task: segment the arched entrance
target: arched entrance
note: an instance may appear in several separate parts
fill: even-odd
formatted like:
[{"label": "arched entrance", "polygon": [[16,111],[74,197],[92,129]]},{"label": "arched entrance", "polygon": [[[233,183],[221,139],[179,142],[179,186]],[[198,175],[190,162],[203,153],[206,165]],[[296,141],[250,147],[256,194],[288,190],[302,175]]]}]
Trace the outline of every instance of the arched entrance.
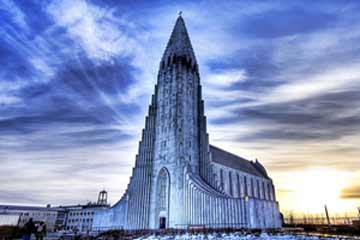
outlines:
[{"label": "arched entrance", "polygon": [[168,227],[169,205],[170,182],[169,174],[166,168],[162,168],[159,172],[157,180],[157,187],[156,212],[156,217],[155,222],[156,222],[159,229],[164,229]]}]

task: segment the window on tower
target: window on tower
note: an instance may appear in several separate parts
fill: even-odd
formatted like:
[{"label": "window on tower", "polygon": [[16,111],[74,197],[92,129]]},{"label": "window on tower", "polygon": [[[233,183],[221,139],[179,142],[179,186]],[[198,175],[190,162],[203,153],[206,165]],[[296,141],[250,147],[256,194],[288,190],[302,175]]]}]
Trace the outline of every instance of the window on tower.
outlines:
[{"label": "window on tower", "polygon": [[165,181],[167,179],[163,179],[165,180],[163,181],[161,183],[161,204],[160,204],[162,209],[165,209],[166,207],[166,181]]}]

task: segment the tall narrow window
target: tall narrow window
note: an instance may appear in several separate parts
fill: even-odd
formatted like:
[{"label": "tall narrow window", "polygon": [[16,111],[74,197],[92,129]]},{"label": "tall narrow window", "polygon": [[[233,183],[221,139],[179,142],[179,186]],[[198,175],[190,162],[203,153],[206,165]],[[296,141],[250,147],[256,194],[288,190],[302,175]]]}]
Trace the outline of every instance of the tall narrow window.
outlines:
[{"label": "tall narrow window", "polygon": [[271,184],[271,192],[272,200],[275,201],[276,200],[275,197],[275,189],[273,184]]},{"label": "tall narrow window", "polygon": [[248,177],[244,176],[244,192],[245,196],[248,196],[248,189],[247,182],[247,178]]},{"label": "tall narrow window", "polygon": [[220,169],[220,185],[223,190],[223,171],[224,170]]},{"label": "tall narrow window", "polygon": [[262,182],[262,191],[263,199],[266,199],[266,193],[265,186],[265,182]]},{"label": "tall narrow window", "polygon": [[257,197],[260,198],[261,198],[260,192],[261,194],[260,187],[260,183],[258,179],[257,181]]},{"label": "tall narrow window", "polygon": [[237,191],[238,197],[241,197],[241,193],[240,178],[238,172],[237,174],[237,185],[236,183],[237,187]]},{"label": "tall narrow window", "polygon": [[165,209],[166,207],[166,177],[162,177],[161,179],[160,188],[160,205],[161,209]]},{"label": "tall narrow window", "polygon": [[251,196],[254,197],[254,187],[253,178],[250,179],[251,187]]},{"label": "tall narrow window", "polygon": [[232,197],[233,196],[233,192],[232,177],[232,173],[233,172],[229,171],[229,193]]},{"label": "tall narrow window", "polygon": [[169,179],[168,174],[166,169],[162,169],[159,174],[158,176],[157,189],[158,198],[157,203],[160,210],[165,210],[167,209],[168,195]]}]

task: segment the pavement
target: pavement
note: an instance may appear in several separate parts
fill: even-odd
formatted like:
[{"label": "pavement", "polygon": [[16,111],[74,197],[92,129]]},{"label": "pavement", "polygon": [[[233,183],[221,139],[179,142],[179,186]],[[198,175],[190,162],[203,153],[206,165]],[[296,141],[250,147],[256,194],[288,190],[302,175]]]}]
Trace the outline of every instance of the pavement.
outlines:
[{"label": "pavement", "polygon": [[[59,240],[62,235],[62,233],[58,233],[54,232],[55,233],[49,232],[51,233],[48,233],[44,239],[45,240]],[[36,240],[35,236],[32,233],[31,240]],[[22,240],[22,238],[18,238],[20,239],[14,239],[17,240]],[[72,238],[67,238],[70,239]],[[66,237],[65,239],[67,239]]]}]

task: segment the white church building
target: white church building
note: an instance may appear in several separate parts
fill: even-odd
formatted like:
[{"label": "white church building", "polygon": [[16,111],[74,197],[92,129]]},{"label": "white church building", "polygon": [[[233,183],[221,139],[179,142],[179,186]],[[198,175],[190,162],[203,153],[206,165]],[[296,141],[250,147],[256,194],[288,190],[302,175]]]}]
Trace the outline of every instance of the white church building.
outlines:
[{"label": "white church building", "polygon": [[132,174],[127,189],[120,200],[109,209],[96,212],[93,221],[93,229],[142,229],[185,228],[197,225],[212,228],[280,228],[281,224],[278,202],[276,200],[273,182],[262,165],[258,161],[252,162],[209,144],[200,79],[198,66],[183,18],[179,15],[160,63],[157,82],[150,104]]}]

